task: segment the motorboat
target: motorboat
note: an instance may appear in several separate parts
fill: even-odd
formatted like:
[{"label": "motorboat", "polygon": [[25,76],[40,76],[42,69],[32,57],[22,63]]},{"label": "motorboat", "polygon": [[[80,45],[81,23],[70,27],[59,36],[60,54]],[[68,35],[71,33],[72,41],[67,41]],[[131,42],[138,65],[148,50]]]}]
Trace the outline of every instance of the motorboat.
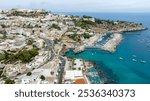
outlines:
[{"label": "motorboat", "polygon": [[132,59],[133,63],[134,62],[138,61],[136,59]]},{"label": "motorboat", "polygon": [[123,58],[121,57],[118,59],[123,60]]},{"label": "motorboat", "polygon": [[146,61],[142,60],[141,59],[141,63],[146,63]]}]

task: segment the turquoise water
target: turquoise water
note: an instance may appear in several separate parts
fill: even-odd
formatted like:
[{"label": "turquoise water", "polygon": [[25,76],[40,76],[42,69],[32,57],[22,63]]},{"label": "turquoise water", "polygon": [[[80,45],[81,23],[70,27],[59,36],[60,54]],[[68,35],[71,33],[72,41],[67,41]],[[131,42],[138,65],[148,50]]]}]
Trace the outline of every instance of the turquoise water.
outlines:
[{"label": "turquoise water", "polygon": [[93,84],[100,84],[101,83],[101,79],[98,74],[96,69],[95,68],[92,68],[88,69],[88,71],[89,72],[93,75],[89,75],[86,77],[88,77],[92,85]]},{"label": "turquoise water", "polygon": [[[95,62],[98,68],[104,71],[109,79],[116,80],[117,82],[115,83],[126,84],[150,84],[150,47],[148,46],[150,43],[150,29],[147,30],[135,32],[129,32],[122,34],[124,35],[124,39],[120,44],[117,49],[117,51],[113,54],[107,53],[109,52],[102,51],[98,49],[88,49],[85,51],[79,54],[75,54],[71,51],[70,50],[67,54],[67,56],[72,56],[76,58],[81,58]],[[65,14],[77,15],[81,16],[82,15],[87,15],[99,18],[106,19],[119,20],[135,22],[139,23],[143,23],[144,26],[148,28],[150,28],[150,14],[142,13],[138,14],[134,13],[125,13],[127,14],[119,13],[67,13]],[[146,61],[145,63],[141,63],[142,60]],[[118,59],[122,56],[123,60]],[[138,61],[134,61],[131,59],[134,59]],[[136,55],[136,57],[134,56],[132,55]]]}]

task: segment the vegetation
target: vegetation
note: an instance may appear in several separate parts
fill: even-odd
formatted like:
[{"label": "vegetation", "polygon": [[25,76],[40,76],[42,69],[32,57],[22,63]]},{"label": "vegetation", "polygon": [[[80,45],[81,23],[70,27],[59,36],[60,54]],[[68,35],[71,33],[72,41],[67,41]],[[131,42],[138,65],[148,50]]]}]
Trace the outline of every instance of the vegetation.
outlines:
[{"label": "vegetation", "polygon": [[52,28],[54,28],[58,30],[62,30],[61,29],[58,25],[54,24],[52,24]]},{"label": "vegetation", "polygon": [[58,44],[59,41],[60,43],[60,39],[55,39],[54,42],[54,44]]},{"label": "vegetation", "polygon": [[39,54],[37,49],[34,49],[34,48],[30,50],[24,50],[20,52],[14,56],[17,60],[22,60],[20,61],[27,63],[25,62],[29,62],[33,59],[32,58]]},{"label": "vegetation", "polygon": [[81,35],[73,34],[71,35],[69,35],[67,36],[75,41],[81,41],[80,36]]},{"label": "vegetation", "polygon": [[49,73],[52,75],[54,75],[54,72],[52,71]]},{"label": "vegetation", "polygon": [[12,10],[11,14],[8,15],[12,16],[10,15],[17,16],[30,17],[36,17],[48,14],[49,13],[45,11],[43,12],[38,12],[34,11],[28,12],[28,13],[24,11],[24,12],[16,10],[17,9],[12,9],[11,12]]},{"label": "vegetation", "polygon": [[29,72],[28,71],[27,76],[31,76],[32,74],[33,73]]},{"label": "vegetation", "polygon": [[5,58],[5,54],[0,53],[0,61],[4,60]]},{"label": "vegetation", "polygon": [[76,68],[72,68],[72,70],[76,70]]},{"label": "vegetation", "polygon": [[34,39],[30,38],[27,40],[27,45],[32,45],[34,41],[32,40]]},{"label": "vegetation", "polygon": [[86,39],[89,39],[92,35],[87,34],[89,33],[85,33],[81,35]]},{"label": "vegetation", "polygon": [[80,21],[76,22],[76,26],[78,26],[84,29],[87,29],[91,27],[89,26],[95,26],[95,23],[91,21],[86,20],[88,21],[86,21],[82,19]]},{"label": "vegetation", "polygon": [[93,17],[89,16],[83,15],[83,18],[91,18]]},{"label": "vegetation", "polygon": [[96,18],[95,21],[97,24],[103,24],[103,20],[99,19]]},{"label": "vegetation", "polygon": [[43,80],[45,80],[45,76],[43,75],[41,75],[40,79]]},{"label": "vegetation", "polygon": [[3,71],[0,70],[0,79],[1,77],[1,76],[3,72]]},{"label": "vegetation", "polygon": [[75,41],[81,41],[81,39],[82,37],[86,39],[88,39],[92,36],[87,33],[85,33],[80,35],[79,34],[75,34],[69,35],[67,36]]},{"label": "vegetation", "polygon": [[15,81],[10,79],[6,79],[8,80],[5,80],[5,84],[15,84]]},{"label": "vegetation", "polygon": [[38,51],[38,49],[32,48],[34,49],[26,50],[27,49],[22,50],[15,54],[4,51],[4,54],[0,54],[1,58],[0,56],[0,61],[4,60],[4,63],[8,63],[13,62],[20,60],[25,63],[27,63],[33,60],[32,59],[32,58],[39,54]]},{"label": "vegetation", "polygon": [[78,70],[81,70],[81,68],[78,68]]}]

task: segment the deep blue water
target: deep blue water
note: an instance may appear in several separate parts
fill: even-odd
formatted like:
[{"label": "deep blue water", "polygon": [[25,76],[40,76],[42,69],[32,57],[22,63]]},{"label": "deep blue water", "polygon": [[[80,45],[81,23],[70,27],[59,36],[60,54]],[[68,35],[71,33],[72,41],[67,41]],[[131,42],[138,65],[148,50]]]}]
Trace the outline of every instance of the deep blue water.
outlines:
[{"label": "deep blue water", "polygon": [[[76,54],[76,55],[71,51],[67,53],[67,56],[72,56],[76,58],[81,58],[95,62],[99,68],[105,71],[108,77],[115,78],[117,75],[118,81],[118,83],[123,84],[150,84],[150,47],[147,46],[148,42],[150,45],[150,14],[142,13],[96,13],[66,13],[64,14],[79,15],[77,16],[87,15],[102,19],[120,20],[127,21],[135,22],[139,23],[143,23],[143,25],[149,29],[147,30],[135,32],[129,32],[122,34],[124,35],[124,39],[120,44],[117,49],[117,51],[113,54],[108,53],[104,51],[102,51],[98,49],[88,49],[85,51],[79,54]],[[141,59],[142,60],[146,61],[146,63],[141,63]],[[135,63],[133,60],[132,59],[138,60]],[[122,56],[123,60],[118,59]],[[136,57],[132,56],[135,55],[136,55]]]}]

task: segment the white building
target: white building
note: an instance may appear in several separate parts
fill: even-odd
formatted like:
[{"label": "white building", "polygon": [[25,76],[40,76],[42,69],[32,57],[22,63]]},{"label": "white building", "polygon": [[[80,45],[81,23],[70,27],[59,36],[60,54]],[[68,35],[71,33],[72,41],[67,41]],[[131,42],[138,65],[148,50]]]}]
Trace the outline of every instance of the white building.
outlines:
[{"label": "white building", "polygon": [[75,80],[77,78],[83,77],[83,75],[82,71],[74,70],[67,70],[65,74],[65,80]]}]

